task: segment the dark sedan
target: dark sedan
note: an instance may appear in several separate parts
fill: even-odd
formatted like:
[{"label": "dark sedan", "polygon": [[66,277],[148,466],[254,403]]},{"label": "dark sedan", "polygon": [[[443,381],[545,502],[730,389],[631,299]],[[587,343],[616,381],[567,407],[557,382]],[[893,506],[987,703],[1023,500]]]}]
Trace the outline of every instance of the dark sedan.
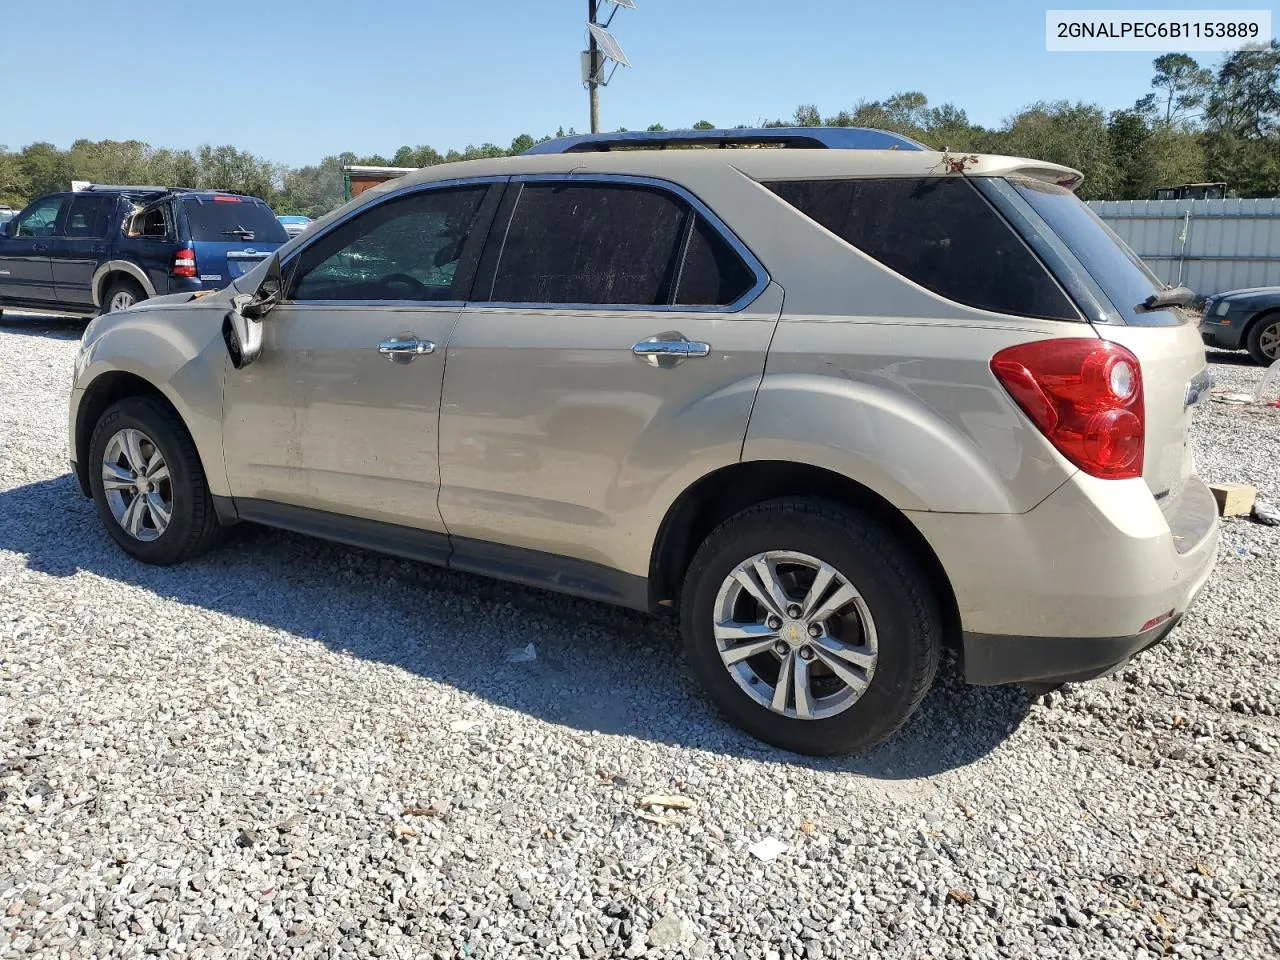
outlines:
[{"label": "dark sedan", "polygon": [[1268,366],[1280,357],[1280,286],[1244,289],[1217,294],[1207,299],[1200,325],[1201,336],[1208,346],[1229,350],[1246,349],[1257,363]]}]

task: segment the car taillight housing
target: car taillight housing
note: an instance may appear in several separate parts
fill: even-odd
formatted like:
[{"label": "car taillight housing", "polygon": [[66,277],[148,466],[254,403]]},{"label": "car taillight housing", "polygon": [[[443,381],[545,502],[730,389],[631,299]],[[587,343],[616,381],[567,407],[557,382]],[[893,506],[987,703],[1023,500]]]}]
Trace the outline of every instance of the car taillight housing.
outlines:
[{"label": "car taillight housing", "polygon": [[1098,339],[1047,339],[1008,348],[994,355],[989,366],[1003,386],[1060,453],[1090,475],[1105,479],[1129,479],[1142,475],[1145,443],[1145,418],[1141,367],[1136,357],[1124,347]]},{"label": "car taillight housing", "polygon": [[193,248],[185,248],[176,252],[171,269],[171,275],[179,277],[197,277],[196,254]]}]

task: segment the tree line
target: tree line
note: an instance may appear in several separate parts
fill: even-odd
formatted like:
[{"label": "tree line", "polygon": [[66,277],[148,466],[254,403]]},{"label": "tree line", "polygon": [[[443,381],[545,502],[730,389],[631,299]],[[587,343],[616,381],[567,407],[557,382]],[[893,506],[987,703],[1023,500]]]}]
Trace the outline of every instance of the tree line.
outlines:
[{"label": "tree line", "polygon": [[[790,118],[767,121],[763,126],[869,126],[903,133],[939,150],[1024,156],[1064,164],[1084,171],[1086,180],[1078,192],[1085,199],[1148,199],[1158,187],[1194,182],[1226,182],[1231,195],[1246,197],[1280,196],[1280,41],[1227,54],[1215,70],[1205,69],[1187,54],[1166,54],[1154,60],[1150,90],[1128,108],[1108,112],[1098,105],[1063,100],[1036,102],[991,128],[969,122],[966,111],[950,102],[935,106],[919,91],[898,92],[882,100],[863,100],[830,116],[813,104],[801,105]],[[41,141],[12,152],[0,146],[0,204],[18,206],[41,193],[68,189],[71,179],[103,183],[151,184],[227,190],[263,197],[279,212],[320,216],[344,200],[343,165],[357,164],[420,167],[451,161],[519,154],[539,141],[523,133],[505,147],[491,143],[441,153],[429,145],[403,146],[390,157],[345,152],[299,168],[289,168],[227,145],[187,150],[156,148],[138,141],[78,140],[65,150]],[[710,129],[717,125],[702,119],[693,128]]]}]

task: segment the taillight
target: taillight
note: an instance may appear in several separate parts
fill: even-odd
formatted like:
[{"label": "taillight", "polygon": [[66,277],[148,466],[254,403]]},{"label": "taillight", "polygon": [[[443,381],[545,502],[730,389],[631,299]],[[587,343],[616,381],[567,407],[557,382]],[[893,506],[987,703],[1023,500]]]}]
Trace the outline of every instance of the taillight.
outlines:
[{"label": "taillight", "polygon": [[171,275],[179,277],[197,277],[196,254],[193,248],[185,248],[176,252],[171,269]]},{"label": "taillight", "polygon": [[1124,347],[1097,339],[1050,339],[1011,347],[997,353],[991,360],[990,368],[1020,407],[1066,458],[1093,476],[1106,479],[1124,479],[1142,476],[1145,423],[1141,369],[1137,358]]}]

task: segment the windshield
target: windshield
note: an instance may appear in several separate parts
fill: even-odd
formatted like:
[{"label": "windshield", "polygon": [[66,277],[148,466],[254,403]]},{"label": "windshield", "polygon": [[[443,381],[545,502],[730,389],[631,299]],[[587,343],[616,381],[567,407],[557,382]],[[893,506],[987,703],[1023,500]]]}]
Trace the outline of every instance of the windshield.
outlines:
[{"label": "windshield", "polygon": [[183,201],[190,226],[193,240],[221,242],[252,241],[283,244],[288,238],[282,225],[266,205],[246,200],[219,201],[189,198]]},{"label": "windshield", "polygon": [[1068,189],[1038,181],[1013,179],[1009,181],[1069,248],[1104,292],[1127,323],[1145,325],[1161,322],[1156,315],[1137,309],[1151,294],[1166,287],[1122,240]]}]

